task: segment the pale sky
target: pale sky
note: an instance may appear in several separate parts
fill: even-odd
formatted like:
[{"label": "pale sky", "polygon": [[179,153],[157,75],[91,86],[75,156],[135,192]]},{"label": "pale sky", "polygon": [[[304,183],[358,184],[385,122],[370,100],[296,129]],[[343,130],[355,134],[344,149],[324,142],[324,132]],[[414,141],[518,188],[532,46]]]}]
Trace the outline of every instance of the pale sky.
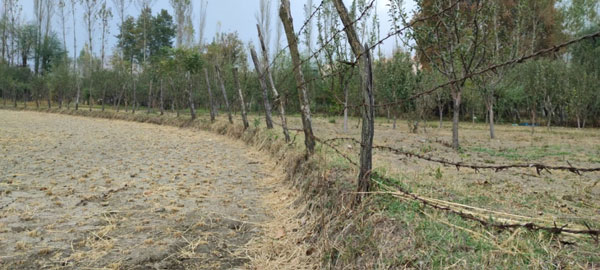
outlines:
[{"label": "pale sky", "polygon": [[[259,0],[208,0],[208,4],[205,33],[205,42],[210,42],[220,26],[220,32],[232,32],[237,31],[241,40],[246,44],[251,41],[257,45],[256,19],[255,15],[259,10]],[[387,4],[389,0],[376,0],[378,15],[380,19],[381,31],[380,35],[384,37],[390,30],[391,25],[387,11]],[[79,6],[77,10],[77,51],[81,50],[88,38],[83,19],[83,7]],[[305,19],[303,7],[307,0],[291,0],[291,7],[296,31],[298,31]],[[110,37],[107,44],[107,55],[111,54],[117,42],[118,27],[119,21],[117,14],[113,9],[114,16],[110,28]],[[69,55],[73,55],[72,17],[69,9],[67,20],[67,48]],[[33,0],[24,0],[20,1],[23,6],[23,14],[26,21],[34,21]],[[168,0],[156,0],[152,7],[154,15],[162,9],[168,10],[170,14],[174,15]],[[272,0],[272,9],[271,28],[273,32],[271,40],[275,40],[275,22],[280,22],[277,13],[277,0]],[[55,11],[52,28],[62,40],[62,31],[57,6]],[[101,39],[100,34],[100,26],[97,26],[95,31],[94,48],[95,55],[99,55]],[[193,20],[196,29],[199,23],[199,9],[200,1],[193,1],[194,10]],[[386,55],[391,54],[394,45],[393,38],[382,45],[382,52]],[[139,12],[138,6],[131,3],[126,12],[135,17]],[[405,0],[405,10],[412,11],[415,5],[414,0]],[[321,0],[313,0],[313,6],[318,6]],[[282,47],[288,43],[283,35],[282,42]],[[350,7],[351,0],[345,0],[347,6]],[[112,0],[107,0],[108,4],[112,7]],[[316,25],[313,24],[314,32],[316,32]]]}]

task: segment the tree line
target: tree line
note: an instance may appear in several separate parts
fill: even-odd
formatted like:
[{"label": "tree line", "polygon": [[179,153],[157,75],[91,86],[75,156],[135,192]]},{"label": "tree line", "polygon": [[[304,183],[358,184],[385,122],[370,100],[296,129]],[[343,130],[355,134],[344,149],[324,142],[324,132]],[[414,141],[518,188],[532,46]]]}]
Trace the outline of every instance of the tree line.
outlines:
[{"label": "tree line", "polygon": [[[23,106],[34,101],[35,106],[81,107],[121,110],[135,113],[142,108],[149,113],[171,111],[178,115],[184,112],[195,118],[199,108],[207,109],[214,118],[218,113],[259,112],[265,115],[267,127],[273,127],[272,113],[278,114],[275,124],[285,124],[285,113],[302,113],[304,98],[313,113],[344,116],[344,130],[348,128],[347,117],[360,114],[357,104],[362,97],[360,73],[349,37],[333,0],[324,0],[317,6],[310,2],[305,6],[305,23],[300,31],[292,33],[297,39],[299,62],[294,61],[294,52],[282,46],[285,27],[271,9],[272,1],[262,0],[256,16],[259,41],[255,44],[242,42],[237,33],[217,33],[209,43],[204,41],[207,2],[202,1],[197,23],[193,22],[192,0],[170,0],[172,11],[154,11],[152,0],[34,0],[34,21],[24,21],[22,8],[18,0],[2,0],[0,27],[1,41],[0,88],[4,105]],[[392,37],[397,47],[389,56],[377,49],[372,50],[374,115],[391,119],[406,119],[414,132],[418,131],[424,120],[453,119],[453,144],[458,148],[458,122],[463,120],[489,123],[491,138],[495,136],[494,123],[526,123],[530,125],[597,126],[600,112],[599,74],[600,66],[600,41],[589,39],[523,64],[510,65],[451,85],[433,94],[414,99],[409,97],[441,82],[457,79],[488,65],[512,59],[584,34],[598,31],[598,0],[568,1],[499,1],[495,0],[449,1],[419,0],[413,17],[401,8],[402,1],[390,1],[387,12],[393,22],[391,32],[410,26]],[[380,16],[372,6],[374,1],[354,0],[347,10],[357,36],[368,48],[381,40]],[[306,85],[298,87],[294,72],[301,69]],[[73,48],[67,48],[67,28],[72,28]],[[108,48],[107,40],[111,34],[119,40],[114,48]],[[78,37],[76,29],[85,27],[86,36]],[[86,40],[84,48],[77,48],[77,38]],[[128,16],[127,11],[135,8],[140,11],[134,16]],[[110,29],[112,20],[117,20],[118,29]]]}]

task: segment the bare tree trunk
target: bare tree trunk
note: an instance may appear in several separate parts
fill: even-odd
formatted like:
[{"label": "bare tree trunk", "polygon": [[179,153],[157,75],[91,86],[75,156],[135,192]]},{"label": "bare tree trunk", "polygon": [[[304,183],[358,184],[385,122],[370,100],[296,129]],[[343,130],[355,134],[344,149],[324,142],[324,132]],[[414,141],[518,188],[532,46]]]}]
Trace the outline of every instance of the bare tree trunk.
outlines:
[{"label": "bare tree trunk", "polygon": [[204,70],[207,87],[208,94],[209,98],[209,102],[210,116],[211,122],[214,122],[215,120],[216,115],[212,93],[207,69],[205,68]]},{"label": "bare tree trunk", "polygon": [[51,93],[50,88],[46,89],[48,90],[47,93],[47,101],[48,109],[51,109]]},{"label": "bare tree trunk", "polygon": [[270,63],[267,50],[262,33],[261,32],[260,27],[257,23],[257,28],[262,51],[265,68],[265,74],[269,80],[271,88],[273,92],[275,100],[279,102],[279,107],[281,124],[285,139],[286,143],[287,142],[291,141],[287,125],[287,120],[285,114],[285,104],[283,98],[279,94],[277,90],[270,70],[269,63]]},{"label": "bare tree trunk", "polygon": [[13,87],[12,86],[13,96],[14,108],[17,108],[17,92],[15,88]]},{"label": "bare tree trunk", "polygon": [[348,131],[348,109],[349,95],[348,84],[345,84],[344,87],[344,113],[343,128],[345,133],[349,132]]},{"label": "bare tree trunk", "polygon": [[284,28],[288,42],[291,56],[294,68],[295,77],[299,95],[302,120],[305,137],[305,146],[309,155],[314,153],[315,144],[315,140],[312,128],[310,106],[304,76],[301,67],[300,55],[298,49],[298,41],[294,29],[290,8],[290,4],[289,0],[281,0],[281,4],[279,12],[279,15],[284,26]]},{"label": "bare tree trunk", "polygon": [[438,103],[439,119],[439,123],[438,128],[441,129],[443,125],[443,105],[439,105]]},{"label": "bare tree trunk", "polygon": [[186,78],[188,82],[188,88],[186,91],[188,94],[188,105],[190,109],[191,119],[194,120],[196,119],[196,113],[193,98],[193,87],[190,72],[187,72],[186,74]]},{"label": "bare tree trunk", "polygon": [[74,75],[76,76],[75,81],[76,92],[75,105],[75,110],[78,110],[79,106],[81,92],[79,83],[78,78],[77,72],[75,71],[76,74]]},{"label": "bare tree trunk", "polygon": [[263,73],[255,50],[251,47],[251,55],[258,77],[259,82],[262,90],[263,101],[265,110],[265,118],[266,124],[268,129],[272,129],[273,127],[271,112],[271,106],[268,97],[268,91],[265,79],[264,73]]},{"label": "bare tree trunk", "polygon": [[531,135],[533,135],[535,131],[536,112],[534,107],[532,110],[531,108]]},{"label": "bare tree trunk", "polygon": [[133,83],[133,90],[132,88],[133,94],[132,110],[132,114],[135,114],[136,108],[137,99],[136,92],[136,81],[134,78]]},{"label": "bare tree trunk", "polygon": [[215,67],[217,79],[220,85],[224,99],[227,111],[228,111],[228,119],[231,124],[233,124],[232,114],[228,99],[226,91],[219,67],[217,66],[219,65],[215,65]]},{"label": "bare tree trunk", "polygon": [[107,82],[105,81],[103,86],[102,93],[102,109],[101,109],[103,113],[105,111],[106,95],[106,88],[107,88],[106,86]]},{"label": "bare tree trunk", "polygon": [[75,110],[79,110],[79,106],[81,91],[79,83],[79,79],[77,67],[77,41],[76,36],[77,30],[76,23],[77,25],[76,14],[76,8],[78,1],[72,0],[71,3],[71,9],[73,25],[73,48],[74,46],[73,53],[73,70],[75,78],[76,95],[75,100]]},{"label": "bare tree trunk", "polygon": [[453,108],[452,139],[452,145],[453,149],[457,150],[460,148],[459,141],[459,123],[461,96],[461,92],[455,89],[456,87],[454,84],[452,87]]},{"label": "bare tree trunk", "polygon": [[495,135],[494,118],[494,112],[493,108],[494,104],[493,101],[491,101],[488,107],[489,115],[489,119],[490,137],[491,139],[495,139]]},{"label": "bare tree trunk", "polygon": [[124,83],[122,86],[122,88],[118,97],[117,100],[115,108],[118,113],[120,109],[120,104],[122,100],[126,87]]},{"label": "bare tree trunk", "polygon": [[152,95],[153,85],[153,79],[151,79],[150,82],[148,93],[147,113],[148,114],[152,113],[151,112]]},{"label": "bare tree trunk", "polygon": [[[93,68],[91,68],[90,73],[90,83],[89,94],[88,99],[89,111],[92,111],[93,99],[92,92],[93,84],[93,80],[92,78]],[[91,59],[90,61],[90,66],[91,64]]]},{"label": "bare tree trunk", "polygon": [[344,25],[346,34],[354,54],[360,60],[360,75],[363,100],[364,105],[361,110],[363,120],[362,125],[361,140],[360,163],[360,168],[358,180],[358,192],[354,203],[360,203],[364,192],[370,192],[370,178],[372,171],[372,149],[374,134],[374,103],[373,88],[372,67],[371,56],[367,46],[362,46],[355,29],[352,25],[352,21],[342,0],[333,0],[333,3]]},{"label": "bare tree trunk", "polygon": [[164,102],[163,85],[163,81],[161,78],[160,83],[160,114],[161,116],[164,115]]},{"label": "bare tree trunk", "polygon": [[249,123],[248,123],[245,105],[243,93],[240,85],[237,72],[237,68],[232,68],[234,82],[237,89],[238,89],[238,93],[240,101],[240,105],[244,129],[246,129],[249,127]]}]

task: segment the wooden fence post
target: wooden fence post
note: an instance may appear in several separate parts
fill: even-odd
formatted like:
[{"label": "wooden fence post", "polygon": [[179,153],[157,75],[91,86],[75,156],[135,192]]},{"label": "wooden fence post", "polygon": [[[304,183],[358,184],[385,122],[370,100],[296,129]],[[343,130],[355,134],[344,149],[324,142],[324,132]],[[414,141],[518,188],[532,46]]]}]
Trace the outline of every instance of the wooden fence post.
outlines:
[{"label": "wooden fence post", "polygon": [[220,70],[218,66],[219,65],[215,65],[217,80],[220,84],[221,89],[223,94],[226,107],[226,108],[228,112],[228,119],[231,124],[233,124],[232,114],[228,99],[224,84],[224,82],[222,78]]},{"label": "wooden fence post", "polygon": [[372,151],[374,132],[374,101],[373,90],[372,67],[372,62],[370,52],[367,45],[363,46],[360,42],[352,21],[342,0],[332,0],[344,25],[345,31],[354,54],[358,58],[359,62],[361,84],[363,100],[363,105],[361,110],[362,118],[361,144],[360,159],[360,170],[358,180],[358,191],[355,202],[359,203],[366,192],[370,192],[370,178],[372,171]]},{"label": "wooden fence post", "polygon": [[265,111],[266,124],[268,129],[272,129],[273,127],[271,112],[271,106],[269,102],[268,95],[268,91],[266,83],[264,74],[261,69],[260,67],[260,63],[258,59],[258,57],[254,48],[250,48],[251,55],[258,77],[259,82],[262,90],[263,99],[264,103]]},{"label": "wooden fence post", "polygon": [[270,85],[274,95],[275,101],[279,103],[279,107],[281,124],[286,142],[291,141],[287,125],[287,122],[285,114],[285,104],[283,98],[279,94],[277,90],[270,70],[268,52],[264,40],[263,36],[260,29],[260,27],[257,23],[257,27],[259,39],[263,56],[263,63],[265,67],[264,74],[269,80]]},{"label": "wooden fence post", "polygon": [[242,90],[239,81],[237,72],[237,68],[233,68],[232,70],[235,86],[238,90],[238,95],[239,95],[241,111],[244,128],[245,129],[249,128],[249,124],[247,119],[247,115],[246,111],[244,98]]},{"label": "wooden fence post", "polygon": [[305,137],[305,146],[309,155],[314,153],[315,143],[315,139],[312,128],[312,124],[310,108],[305,79],[302,71],[299,51],[298,48],[298,42],[293,25],[293,20],[290,9],[290,0],[281,0],[281,4],[279,12],[279,15],[283,25],[288,43],[294,68],[294,73],[299,95],[303,129]]},{"label": "wooden fence post", "polygon": [[207,69],[205,68],[204,70],[207,87],[208,95],[209,99],[209,103],[210,115],[211,122],[214,122],[215,120],[215,112],[213,99],[210,82]]}]

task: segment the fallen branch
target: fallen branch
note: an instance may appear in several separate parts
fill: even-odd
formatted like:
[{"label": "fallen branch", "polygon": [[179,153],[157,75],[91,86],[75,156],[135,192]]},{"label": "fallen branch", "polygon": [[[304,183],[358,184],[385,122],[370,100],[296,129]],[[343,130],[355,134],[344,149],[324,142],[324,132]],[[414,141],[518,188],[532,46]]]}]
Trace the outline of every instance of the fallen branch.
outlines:
[{"label": "fallen branch", "polygon": [[465,208],[477,209],[481,209],[481,212],[493,212],[499,215],[512,216],[516,216],[511,214],[468,206],[461,209],[456,209],[461,207],[456,206],[457,204],[436,199],[432,199],[417,195],[399,187],[395,189],[380,182],[373,180],[388,191],[378,192],[370,192],[372,193],[393,195],[398,198],[418,201],[425,205],[436,209],[455,214],[463,218],[475,221],[486,227],[492,227],[504,230],[504,229],[523,228],[533,231],[545,231],[549,233],[556,234],[567,233],[577,235],[589,235],[597,238],[600,234],[600,230],[590,228],[590,225],[585,228],[575,228],[569,224],[559,225],[555,222],[550,226],[537,224],[533,222],[534,218],[523,217],[529,220],[518,220],[507,218],[494,218],[489,215],[484,215],[474,210],[469,210]]}]

